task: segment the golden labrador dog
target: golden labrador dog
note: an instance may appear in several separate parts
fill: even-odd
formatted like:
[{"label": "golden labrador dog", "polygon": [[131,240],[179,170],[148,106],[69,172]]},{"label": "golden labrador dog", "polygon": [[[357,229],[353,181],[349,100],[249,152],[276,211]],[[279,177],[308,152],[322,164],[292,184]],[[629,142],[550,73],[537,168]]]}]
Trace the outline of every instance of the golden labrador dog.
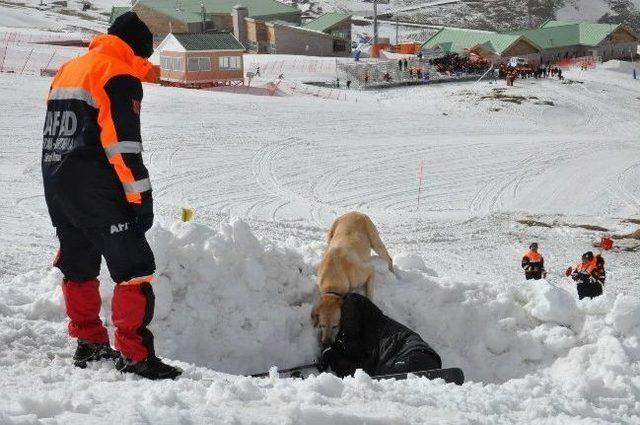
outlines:
[{"label": "golden labrador dog", "polygon": [[321,332],[321,342],[324,346],[332,343],[339,328],[342,299],[349,291],[365,285],[367,298],[372,299],[374,290],[375,271],[371,261],[371,248],[387,262],[389,270],[393,273],[393,262],[377,231],[376,227],[367,215],[356,212],[349,212],[337,218],[333,223],[328,234],[328,247],[322,258],[318,272],[318,285],[320,297],[311,314],[311,318],[315,327],[319,327]]}]

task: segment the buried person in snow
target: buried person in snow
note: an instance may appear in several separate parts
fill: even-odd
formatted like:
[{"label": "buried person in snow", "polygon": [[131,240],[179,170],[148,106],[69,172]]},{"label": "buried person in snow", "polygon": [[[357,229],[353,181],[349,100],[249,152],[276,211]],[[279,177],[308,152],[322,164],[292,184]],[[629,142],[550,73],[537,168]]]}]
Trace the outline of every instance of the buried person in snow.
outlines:
[{"label": "buried person in snow", "polygon": [[329,368],[340,377],[351,375],[358,369],[362,369],[371,376],[414,372],[441,368],[442,363],[439,356],[419,335],[403,325],[384,315],[380,309],[364,296],[354,293],[350,293],[342,299],[340,325],[335,340],[323,349],[320,361],[320,368],[324,370]]},{"label": "buried person in snow", "polygon": [[580,300],[586,297],[593,298],[602,295],[603,291],[603,287],[606,277],[606,273],[604,267],[604,258],[599,254],[594,256],[593,252],[589,251],[582,255],[582,261],[574,268],[570,267],[565,271],[566,276],[570,276],[573,280],[577,282],[577,291]]}]

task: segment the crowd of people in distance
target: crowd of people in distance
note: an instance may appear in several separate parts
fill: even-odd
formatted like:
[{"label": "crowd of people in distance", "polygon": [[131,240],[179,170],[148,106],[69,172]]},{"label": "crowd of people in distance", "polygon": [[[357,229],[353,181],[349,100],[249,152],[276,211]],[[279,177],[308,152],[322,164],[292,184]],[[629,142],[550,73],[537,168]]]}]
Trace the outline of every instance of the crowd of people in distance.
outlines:
[{"label": "crowd of people in distance", "polygon": [[462,57],[455,53],[451,53],[439,58],[430,59],[429,64],[434,66],[439,73],[452,75],[459,73],[464,73],[475,74],[482,73],[489,68],[489,63],[483,59],[479,59],[473,60],[467,57]]},{"label": "crowd of people in distance", "polygon": [[497,77],[505,80],[508,86],[513,86],[513,83],[516,78],[525,79],[531,78],[538,79],[554,78],[556,77],[560,80],[564,80],[563,72],[561,68],[557,66],[553,66],[549,64],[526,64],[514,66],[508,65],[510,64],[500,63],[496,69]]}]

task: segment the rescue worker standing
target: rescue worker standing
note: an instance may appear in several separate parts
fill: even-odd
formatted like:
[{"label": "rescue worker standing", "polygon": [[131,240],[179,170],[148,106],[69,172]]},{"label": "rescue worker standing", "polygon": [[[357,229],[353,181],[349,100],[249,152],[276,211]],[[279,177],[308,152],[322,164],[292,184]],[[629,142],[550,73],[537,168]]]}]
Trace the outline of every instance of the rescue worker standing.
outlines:
[{"label": "rescue worker standing", "polygon": [[606,277],[606,273],[604,267],[604,258],[600,255],[594,255],[590,250],[582,255],[581,262],[573,268],[569,267],[566,271],[566,276],[570,276],[573,280],[577,282],[577,291],[580,300],[586,297],[593,298],[599,296],[603,293],[603,287]]},{"label": "rescue worker standing", "polygon": [[525,278],[528,280],[535,279],[533,280],[538,280],[546,277],[546,272],[544,269],[544,260],[543,256],[539,253],[538,248],[538,243],[534,242],[529,246],[529,250],[525,253],[522,259],[521,265],[525,272]]},{"label": "rescue worker standing", "polygon": [[[134,12],[127,12],[116,19],[106,34],[97,35],[91,42],[87,53],[64,64],[54,78],[48,95],[46,120],[43,133],[42,167],[45,197],[49,213],[60,243],[60,248],[54,263],[63,273],[62,289],[69,322],[68,329],[70,336],[78,339],[78,346],[74,356],[76,366],[85,367],[86,362],[109,358],[116,360],[116,368],[122,372],[130,372],[152,379],[176,378],[182,370],[163,363],[155,354],[152,334],[147,328],[154,311],[154,294],[151,284],[155,270],[154,256],[144,234],[153,224],[153,200],[148,172],[143,163],[139,113],[143,93],[141,83],[149,74],[153,66],[146,60],[153,52],[152,33]],[[111,277],[116,282],[112,302],[112,321],[115,327],[115,347],[119,353],[110,348],[108,333],[99,316],[101,304],[98,279],[102,255],[106,261]]]}]

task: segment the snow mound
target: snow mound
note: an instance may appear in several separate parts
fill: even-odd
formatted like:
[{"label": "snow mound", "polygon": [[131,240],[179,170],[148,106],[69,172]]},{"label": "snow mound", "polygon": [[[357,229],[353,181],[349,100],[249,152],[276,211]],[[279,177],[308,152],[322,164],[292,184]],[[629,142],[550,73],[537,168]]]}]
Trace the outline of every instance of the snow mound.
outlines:
[{"label": "snow mound", "polygon": [[601,66],[608,70],[625,73],[631,75],[634,68],[640,72],[636,64],[628,61],[615,60],[611,60],[604,62]]},{"label": "snow mound", "polygon": [[429,275],[437,277],[438,275],[436,271],[432,269],[427,267],[423,259],[419,255],[413,254],[398,254],[393,257],[393,262],[397,269],[398,268],[408,270],[418,270],[424,272]]},{"label": "snow mound", "polygon": [[536,319],[545,322],[551,322],[574,329],[576,329],[581,322],[581,316],[575,301],[575,296],[557,287],[548,284],[544,281],[527,289],[529,301],[524,307],[529,314]]},{"label": "snow mound", "polygon": [[[279,246],[257,238],[243,220],[233,219],[216,230],[199,224],[178,223],[168,228],[155,226],[149,234],[157,261],[157,278],[154,283],[157,299],[157,313],[153,325],[159,353],[168,357],[230,373],[243,374],[269,370],[270,365],[285,367],[314,361],[318,353],[316,334],[308,318],[317,293],[314,272],[324,249],[324,244],[314,243],[303,247]],[[395,258],[396,274],[389,272],[381,259],[373,257],[377,272],[375,301],[386,314],[415,330],[442,355],[445,366],[458,366],[464,369],[469,379],[485,382],[503,382],[552,367],[560,359],[569,356],[582,367],[589,367],[589,358],[571,357],[572,350],[598,350],[600,335],[616,339],[626,350],[637,351],[639,302],[633,299],[604,296],[594,300],[577,301],[573,286],[559,288],[543,280],[535,283],[518,281],[506,291],[489,282],[463,283],[435,276],[419,256],[401,254]],[[622,357],[617,357],[623,366],[629,363]]]},{"label": "snow mound", "polygon": [[[605,295],[596,299],[577,301],[573,286],[562,289],[543,280],[516,282],[507,291],[490,282],[464,283],[435,275],[418,255],[400,254],[395,257],[396,273],[389,272],[381,259],[374,257],[377,287],[375,301],[386,314],[415,330],[442,356],[445,367],[462,366],[469,380],[498,383],[546,370],[570,385],[588,392],[596,384],[584,382],[576,370],[593,370],[592,376],[601,376],[598,390],[620,394],[620,380],[612,379],[640,358],[640,302],[630,297]],[[221,224],[218,230],[196,223],[176,223],[168,228],[155,225],[148,234],[156,256],[156,316],[152,323],[158,353],[166,357],[228,373],[246,374],[264,371],[275,365],[281,368],[313,361],[319,352],[316,334],[308,318],[317,293],[314,272],[324,249],[324,244],[314,243],[303,246],[281,246],[257,238],[243,220],[233,219]],[[1,293],[0,316],[20,317],[62,325],[65,321],[59,286],[59,272],[40,271],[18,276]],[[108,279],[103,276],[104,316],[109,317]],[[17,288],[32,288],[33,298]]]},{"label": "snow mound", "polygon": [[254,373],[266,370],[273,364],[283,367],[303,361],[310,362],[315,359],[316,339],[309,323],[310,308],[316,284],[308,275],[301,256],[290,249],[277,247],[258,240],[243,221],[236,219],[222,225],[218,231],[198,224],[177,223],[171,229],[155,228],[150,238],[156,256],[157,270],[154,285],[157,300],[156,317],[153,326],[159,352],[166,356],[232,373]]}]

